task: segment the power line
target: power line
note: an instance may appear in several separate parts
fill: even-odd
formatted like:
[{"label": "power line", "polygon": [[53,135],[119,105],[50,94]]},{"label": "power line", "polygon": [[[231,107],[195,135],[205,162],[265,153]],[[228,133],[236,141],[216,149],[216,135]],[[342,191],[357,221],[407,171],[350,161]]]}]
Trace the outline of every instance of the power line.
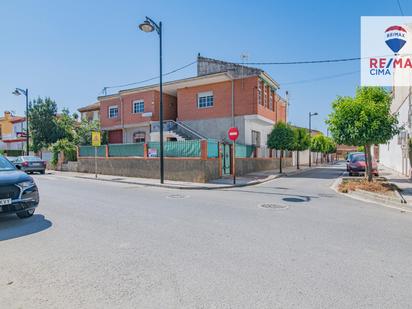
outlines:
[{"label": "power line", "polygon": [[353,61],[357,61],[362,59],[364,58],[358,57],[353,58],[330,59],[316,60],[296,61],[278,62],[248,62],[243,64],[250,65],[283,65],[304,64],[310,64],[327,63],[346,62]]},{"label": "power line", "polygon": [[401,5],[400,0],[397,0],[397,2],[399,9],[401,13],[401,15],[405,16],[404,15],[404,13]]},{"label": "power line", "polygon": [[316,78],[304,80],[295,81],[291,82],[281,83],[280,82],[281,86],[288,85],[298,84],[307,83],[324,80],[341,77],[355,74],[360,72],[359,70],[357,71],[347,72],[339,74],[332,75]]},{"label": "power line", "polygon": [[[158,79],[161,76],[158,76],[135,82],[125,84],[109,86],[105,86],[102,91],[102,93],[106,94],[108,89],[119,88],[127,87],[130,86],[145,83],[154,80]],[[198,61],[194,61],[185,65],[163,74],[161,75],[163,76],[167,76],[176,72],[184,69],[196,63]]]}]

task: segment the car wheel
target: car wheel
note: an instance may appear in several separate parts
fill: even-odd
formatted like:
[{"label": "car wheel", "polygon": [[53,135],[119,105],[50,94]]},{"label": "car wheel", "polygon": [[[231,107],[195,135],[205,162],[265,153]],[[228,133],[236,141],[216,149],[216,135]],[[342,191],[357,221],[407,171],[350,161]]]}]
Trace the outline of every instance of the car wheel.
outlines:
[{"label": "car wheel", "polygon": [[31,209],[29,210],[28,210],[16,213],[17,216],[21,219],[28,218],[32,216],[33,216],[33,215],[35,211],[35,209]]}]

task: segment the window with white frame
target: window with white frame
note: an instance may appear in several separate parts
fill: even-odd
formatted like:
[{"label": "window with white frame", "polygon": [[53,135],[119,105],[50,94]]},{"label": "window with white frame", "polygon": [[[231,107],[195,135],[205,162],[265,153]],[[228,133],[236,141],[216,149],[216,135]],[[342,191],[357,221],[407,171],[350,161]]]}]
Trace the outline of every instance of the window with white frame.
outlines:
[{"label": "window with white frame", "polygon": [[206,108],[213,107],[214,105],[214,101],[213,92],[212,91],[208,92],[198,93],[198,103],[197,101],[198,108]]},{"label": "window with white frame", "polygon": [[258,95],[257,93],[258,97],[258,104],[261,105],[262,105],[262,95],[261,84],[261,80],[259,78],[258,82],[258,86],[257,89]]},{"label": "window with white frame", "polygon": [[137,100],[133,102],[133,113],[143,113],[144,111],[144,100]]},{"label": "window with white frame", "polygon": [[260,146],[261,142],[261,133],[258,131],[252,130],[251,133],[252,141],[252,145],[256,146]]},{"label": "window with white frame", "polygon": [[118,106],[110,106],[108,110],[108,117],[111,118],[116,118],[118,117],[118,113],[119,111]]},{"label": "window with white frame", "polygon": [[268,104],[267,103],[267,87],[264,85],[263,89],[264,93],[264,105],[266,108]]},{"label": "window with white frame", "polygon": [[269,89],[269,95],[270,93],[269,100],[269,109],[272,110],[273,110],[273,97],[272,93],[273,93],[272,89]]}]

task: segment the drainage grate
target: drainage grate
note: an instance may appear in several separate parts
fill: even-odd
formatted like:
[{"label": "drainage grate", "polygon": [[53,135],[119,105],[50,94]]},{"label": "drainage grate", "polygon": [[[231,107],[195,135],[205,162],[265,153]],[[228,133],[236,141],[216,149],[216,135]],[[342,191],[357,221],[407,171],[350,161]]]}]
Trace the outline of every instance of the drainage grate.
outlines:
[{"label": "drainage grate", "polygon": [[263,203],[258,205],[263,208],[278,209],[285,209],[289,207],[287,205],[283,205],[271,203]]},{"label": "drainage grate", "polygon": [[173,195],[168,195],[167,198],[172,199],[184,199],[189,197],[188,195],[176,194],[171,194]]}]

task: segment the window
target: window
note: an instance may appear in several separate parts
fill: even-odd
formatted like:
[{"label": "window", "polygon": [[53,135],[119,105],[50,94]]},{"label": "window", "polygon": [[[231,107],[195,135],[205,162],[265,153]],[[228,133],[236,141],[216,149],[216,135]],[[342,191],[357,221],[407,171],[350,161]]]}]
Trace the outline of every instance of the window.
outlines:
[{"label": "window", "polygon": [[261,136],[260,132],[252,130],[252,145],[259,146],[260,146],[261,143],[259,142],[261,141],[260,138],[260,134]]},{"label": "window", "polygon": [[261,105],[262,105],[262,95],[261,90],[262,92],[261,87],[261,81],[259,78],[258,83],[257,91],[258,93],[258,104]]},{"label": "window", "polygon": [[198,108],[206,108],[213,107],[214,105],[214,101],[213,92],[205,92],[203,93],[199,93],[198,96]]},{"label": "window", "polygon": [[270,95],[269,98],[269,109],[272,110],[273,110],[273,97],[272,93],[274,92],[270,89],[269,90]]},{"label": "window", "polygon": [[144,111],[144,101],[142,100],[138,100],[133,102],[133,113],[143,113]]},{"label": "window", "polygon": [[118,106],[110,106],[108,112],[108,117],[111,118],[117,118],[118,116]]},{"label": "window", "polygon": [[267,87],[265,86],[263,87],[264,95],[264,106],[266,107],[268,106],[267,101]]},{"label": "window", "polygon": [[145,141],[145,137],[146,133],[144,132],[138,131],[133,133],[133,142],[136,143],[144,143]]}]

